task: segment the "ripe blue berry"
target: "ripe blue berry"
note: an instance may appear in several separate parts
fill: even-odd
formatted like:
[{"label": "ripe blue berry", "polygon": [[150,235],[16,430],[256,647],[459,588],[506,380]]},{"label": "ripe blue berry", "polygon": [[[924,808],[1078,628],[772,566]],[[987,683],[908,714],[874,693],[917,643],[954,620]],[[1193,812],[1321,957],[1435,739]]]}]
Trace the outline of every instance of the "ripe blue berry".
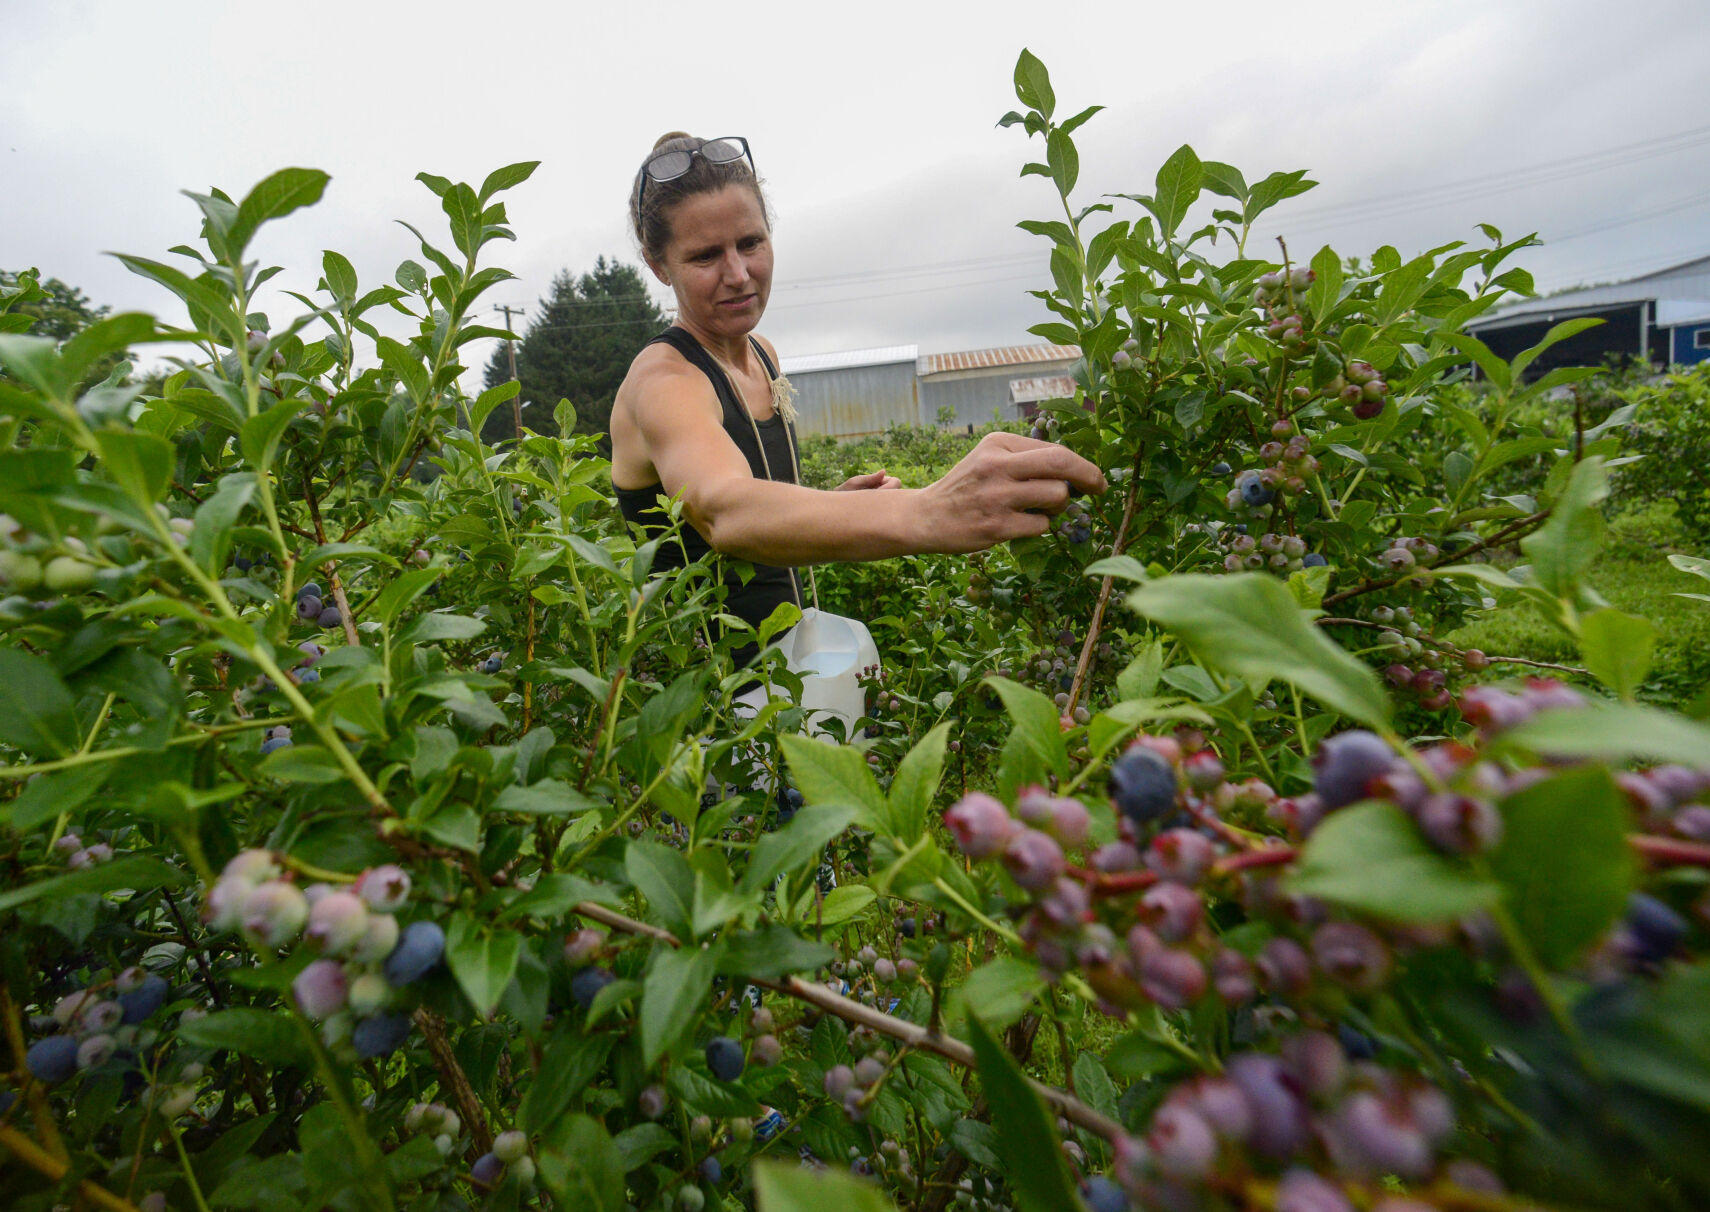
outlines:
[{"label": "ripe blue berry", "polygon": [[484,661],[481,666],[481,671],[489,675],[498,673],[502,669],[503,661],[502,657],[498,654],[493,654]]},{"label": "ripe blue berry", "polygon": [[706,1045],[705,1058],[709,1071],[722,1082],[735,1082],[741,1075],[746,1064],[741,1046],[734,1040],[725,1036],[716,1036]]},{"label": "ripe blue berry", "polygon": [[1230,1058],[1226,1066],[1226,1076],[1241,1090],[1253,1111],[1250,1144],[1257,1153],[1279,1160],[1286,1159],[1304,1147],[1310,1135],[1307,1107],[1296,1084],[1277,1057],[1256,1053],[1242,1053]]},{"label": "ripe blue berry", "polygon": [[1365,798],[1370,781],[1387,772],[1395,762],[1395,754],[1383,739],[1368,730],[1351,730],[1326,739],[1314,754],[1312,761],[1316,776],[1315,790],[1326,810],[1334,810]]},{"label": "ripe blue berry", "polygon": [[1275,497],[1275,490],[1264,482],[1259,473],[1248,471],[1238,479],[1237,488],[1244,503],[1255,508],[1271,503]]},{"label": "ripe blue berry", "polygon": [[1111,797],[1117,808],[1137,826],[1147,826],[1174,810],[1177,794],[1177,775],[1171,764],[1161,755],[1146,747],[1136,746],[1128,749],[1111,768],[1109,782]]},{"label": "ripe blue berry", "polygon": [[315,582],[311,581],[306,583],[298,589],[297,596],[299,600],[305,597],[312,596],[318,599],[324,596],[322,588]]},{"label": "ripe blue berry", "polygon": [[303,594],[296,599],[296,611],[298,619],[305,622],[318,618],[322,611],[322,601],[318,596],[311,594]]},{"label": "ripe blue berry", "polygon": [[1105,1176],[1099,1175],[1086,1180],[1081,1186],[1080,1194],[1089,1212],[1129,1212],[1129,1200],[1122,1188]]},{"label": "ripe blue berry", "polygon": [[1303,567],[1314,567],[1325,566],[1329,563],[1323,554],[1315,552],[1308,552],[1302,558]]},{"label": "ripe blue berry", "polygon": [[26,1054],[26,1067],[32,1076],[46,1084],[56,1084],[69,1078],[77,1072],[78,1042],[71,1035],[53,1035],[37,1041],[31,1045]]},{"label": "ripe blue berry", "polygon": [[438,965],[443,957],[445,942],[443,930],[435,923],[427,921],[416,921],[405,927],[398,942],[386,959],[383,971],[388,982],[396,988],[406,986],[421,978]]},{"label": "ripe blue berry", "polygon": [[122,1023],[126,1025],[140,1024],[151,1016],[164,1004],[169,988],[168,982],[158,975],[150,974],[136,988],[120,993],[117,999],[123,1011]]},{"label": "ripe blue berry", "polygon": [[338,626],[343,618],[337,606],[328,606],[320,611],[317,620],[318,626],[322,628],[330,628]]},{"label": "ripe blue berry", "polygon": [[1658,963],[1668,958],[1678,949],[1686,931],[1686,922],[1667,904],[1648,894],[1635,893],[1630,896],[1624,928],[1634,958],[1647,963]]},{"label": "ripe blue berry", "polygon": [[471,1180],[479,1186],[489,1188],[497,1185],[503,1175],[504,1165],[493,1152],[483,1153],[473,1164],[470,1173]]},{"label": "ripe blue berry", "polygon": [[598,967],[586,967],[577,972],[571,983],[571,994],[574,1001],[584,1010],[590,1008],[599,992],[616,979],[615,975],[606,969]]},{"label": "ripe blue berry", "polygon": [[708,1156],[699,1163],[699,1173],[703,1180],[710,1184],[717,1185],[722,1181],[723,1175],[721,1164],[715,1156]]},{"label": "ripe blue berry", "polygon": [[352,1043],[358,1056],[365,1059],[388,1055],[404,1042],[411,1030],[411,1019],[405,1014],[379,1014],[359,1022],[353,1032]]}]

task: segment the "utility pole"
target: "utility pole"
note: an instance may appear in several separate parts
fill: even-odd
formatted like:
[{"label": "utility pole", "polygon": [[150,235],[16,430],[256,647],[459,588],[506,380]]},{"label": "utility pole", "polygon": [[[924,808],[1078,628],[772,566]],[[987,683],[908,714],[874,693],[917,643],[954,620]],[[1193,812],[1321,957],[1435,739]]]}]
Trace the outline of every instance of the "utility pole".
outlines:
[{"label": "utility pole", "polygon": [[[519,448],[522,434],[520,392],[512,397],[515,438]],[[510,380],[514,382],[518,379],[516,365],[514,340],[507,338],[506,342]],[[511,323],[511,312],[515,312],[520,316],[525,312],[526,308],[501,305],[494,308],[505,315],[507,332],[515,333]]]}]

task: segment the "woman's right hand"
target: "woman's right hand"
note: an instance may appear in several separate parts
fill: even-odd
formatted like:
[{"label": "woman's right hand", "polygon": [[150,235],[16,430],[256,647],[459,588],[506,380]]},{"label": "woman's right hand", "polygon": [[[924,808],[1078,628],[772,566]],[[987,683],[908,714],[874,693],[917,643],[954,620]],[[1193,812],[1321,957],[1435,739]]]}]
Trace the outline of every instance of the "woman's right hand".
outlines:
[{"label": "woman's right hand", "polygon": [[1011,539],[1038,536],[1048,532],[1051,516],[1061,512],[1070,498],[1071,488],[1088,493],[1103,493],[1108,486],[1102,473],[1092,463],[1061,445],[998,431],[984,436],[972,451],[938,481],[921,491],[921,550],[955,553],[978,551]]}]

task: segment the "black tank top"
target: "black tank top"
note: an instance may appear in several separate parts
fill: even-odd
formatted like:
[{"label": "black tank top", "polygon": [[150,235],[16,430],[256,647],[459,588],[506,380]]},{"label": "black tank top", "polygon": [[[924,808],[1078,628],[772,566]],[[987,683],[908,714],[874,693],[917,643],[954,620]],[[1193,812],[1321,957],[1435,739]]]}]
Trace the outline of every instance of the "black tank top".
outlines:
[{"label": "black tank top", "polygon": [[[709,377],[721,406],[723,428],[745,457],[755,478],[796,483],[792,450],[796,435],[778,413],[765,421],[753,422],[726,375],[693,335],[674,325],[648,343],[667,343]],[[717,561],[727,593],[725,610],[756,627],[782,602],[802,604],[799,586],[792,569],[759,564],[750,565],[722,557]],[[662,486],[657,483],[639,489],[614,488],[623,517],[643,542],[670,530],[657,507]],[[674,540],[659,547],[653,566],[659,572],[683,567],[687,563],[699,560],[712,550],[704,537],[691,524],[680,531],[681,548]],[[770,379],[778,374],[759,343],[749,338]],[[754,653],[749,645],[736,655],[739,665]],[[755,440],[756,427],[764,446],[764,457]],[[752,568],[753,576],[744,582],[743,570]]]}]

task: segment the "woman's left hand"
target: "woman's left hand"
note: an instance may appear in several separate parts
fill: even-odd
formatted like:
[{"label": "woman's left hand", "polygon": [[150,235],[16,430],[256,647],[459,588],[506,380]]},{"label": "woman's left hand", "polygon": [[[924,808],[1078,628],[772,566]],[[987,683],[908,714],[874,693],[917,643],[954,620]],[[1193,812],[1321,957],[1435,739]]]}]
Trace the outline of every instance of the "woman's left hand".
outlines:
[{"label": "woman's left hand", "polygon": [[836,491],[875,489],[899,489],[902,485],[897,477],[887,475],[885,471],[881,470],[854,477],[839,485]]}]

